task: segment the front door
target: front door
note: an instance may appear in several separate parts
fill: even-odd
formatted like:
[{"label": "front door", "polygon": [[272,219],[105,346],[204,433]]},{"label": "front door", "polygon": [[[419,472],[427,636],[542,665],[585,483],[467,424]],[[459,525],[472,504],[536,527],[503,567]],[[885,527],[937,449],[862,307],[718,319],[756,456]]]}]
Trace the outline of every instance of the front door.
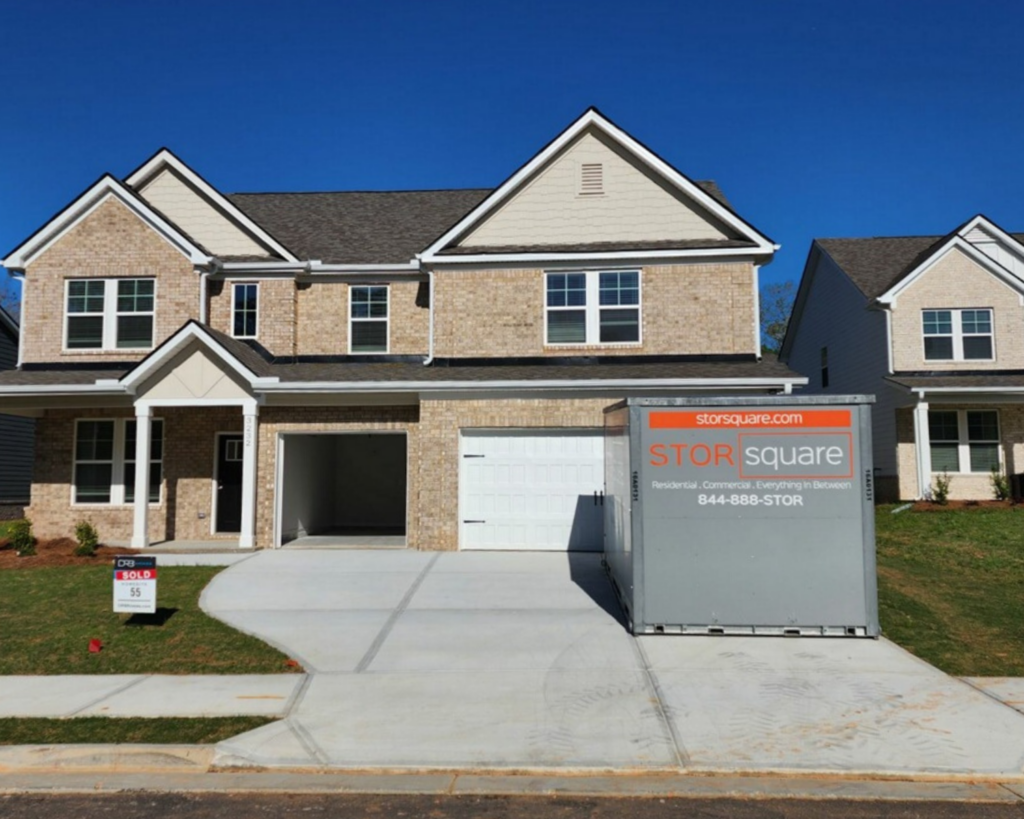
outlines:
[{"label": "front door", "polygon": [[221,435],[218,439],[217,476],[216,496],[217,500],[216,521],[216,532],[221,533],[236,533],[240,531],[241,515],[243,448],[243,435]]}]

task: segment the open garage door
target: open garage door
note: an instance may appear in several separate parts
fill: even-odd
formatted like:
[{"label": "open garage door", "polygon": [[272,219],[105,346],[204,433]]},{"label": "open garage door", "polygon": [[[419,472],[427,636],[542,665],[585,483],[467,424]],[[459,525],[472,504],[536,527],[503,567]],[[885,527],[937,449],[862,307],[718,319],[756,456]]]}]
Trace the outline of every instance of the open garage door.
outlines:
[{"label": "open garage door", "polygon": [[293,434],[281,435],[279,446],[280,464],[278,478],[279,546],[291,543],[312,546],[404,546],[407,509],[407,442],[404,433]]},{"label": "open garage door", "polygon": [[471,549],[566,551],[602,551],[603,544],[603,434],[596,430],[462,430],[460,461],[460,548]]}]

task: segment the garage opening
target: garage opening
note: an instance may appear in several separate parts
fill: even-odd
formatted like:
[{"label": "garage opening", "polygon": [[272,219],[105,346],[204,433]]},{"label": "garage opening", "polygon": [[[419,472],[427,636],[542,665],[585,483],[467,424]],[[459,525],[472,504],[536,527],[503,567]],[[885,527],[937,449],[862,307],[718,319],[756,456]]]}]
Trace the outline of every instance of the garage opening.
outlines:
[{"label": "garage opening", "polygon": [[278,484],[279,545],[301,547],[405,547],[407,513],[407,442],[405,433],[347,433],[343,434],[285,434],[280,438]]}]

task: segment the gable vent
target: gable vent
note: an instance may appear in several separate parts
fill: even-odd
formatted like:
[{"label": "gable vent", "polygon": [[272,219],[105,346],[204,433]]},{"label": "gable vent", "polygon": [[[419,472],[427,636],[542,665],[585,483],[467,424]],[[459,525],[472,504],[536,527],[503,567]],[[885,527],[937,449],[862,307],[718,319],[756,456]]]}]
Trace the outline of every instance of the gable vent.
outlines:
[{"label": "gable vent", "polygon": [[603,163],[581,163],[579,180],[578,195],[585,196],[603,195],[605,192],[603,182]]}]

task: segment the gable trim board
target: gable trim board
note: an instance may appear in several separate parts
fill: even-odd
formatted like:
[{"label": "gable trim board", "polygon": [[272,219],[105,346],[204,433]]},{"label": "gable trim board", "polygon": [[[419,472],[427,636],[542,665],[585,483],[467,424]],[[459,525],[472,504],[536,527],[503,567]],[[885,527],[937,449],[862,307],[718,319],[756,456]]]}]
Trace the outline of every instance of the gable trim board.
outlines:
[{"label": "gable trim board", "polygon": [[[420,261],[431,264],[448,263],[451,259],[441,253],[445,248],[468,235],[529,180],[588,128],[596,129],[675,188],[722,222],[753,243],[753,247],[746,250],[748,254],[771,256],[779,247],[730,210],[722,205],[687,177],[659,157],[652,151],[617,127],[594,108],[590,108],[497,188],[476,207],[417,256]],[[497,261],[523,259],[527,254],[503,254],[499,256],[485,255],[486,259]],[[620,258],[617,256],[603,257],[586,254],[580,258]],[[476,259],[459,256],[462,262]],[[736,255],[734,251],[720,255]]]}]

